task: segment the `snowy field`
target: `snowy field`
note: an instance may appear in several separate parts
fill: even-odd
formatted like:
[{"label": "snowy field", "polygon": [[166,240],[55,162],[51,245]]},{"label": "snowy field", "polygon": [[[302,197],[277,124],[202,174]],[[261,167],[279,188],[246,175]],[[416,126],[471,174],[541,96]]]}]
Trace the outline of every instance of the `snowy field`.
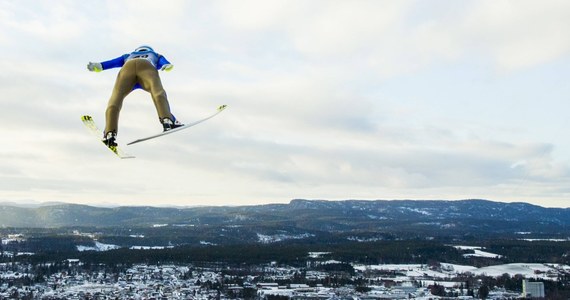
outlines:
[{"label": "snowy field", "polygon": [[110,244],[106,244],[95,241],[95,245],[93,246],[86,246],[80,245],[76,246],[77,250],[81,252],[84,251],[107,251],[111,250],[118,249],[121,247],[116,245]]},{"label": "snowy field", "polygon": [[481,250],[484,248],[477,246],[468,246],[454,245],[453,247],[459,250],[471,250],[475,252],[473,253],[469,253],[462,255],[465,257],[476,257],[495,258],[499,258],[503,257],[501,255],[488,252]]},{"label": "snowy field", "polygon": [[513,263],[503,265],[491,266],[480,268],[472,272],[474,275],[484,275],[494,277],[500,276],[504,274],[508,274],[512,276],[518,274],[522,275],[526,278],[548,279],[555,280],[558,274],[563,271],[568,271],[570,267],[566,265],[550,264],[528,263]]},{"label": "snowy field", "polygon": [[570,266],[566,265],[552,264],[526,263],[515,263],[498,265],[479,268],[470,266],[441,263],[439,268],[431,268],[427,265],[419,264],[396,264],[374,265],[354,265],[355,269],[363,272],[368,271],[395,271],[402,274],[402,281],[407,278],[427,277],[444,279],[463,274],[482,275],[494,277],[498,277],[507,274],[513,276],[518,274],[528,278],[556,280],[558,274],[570,271]]}]

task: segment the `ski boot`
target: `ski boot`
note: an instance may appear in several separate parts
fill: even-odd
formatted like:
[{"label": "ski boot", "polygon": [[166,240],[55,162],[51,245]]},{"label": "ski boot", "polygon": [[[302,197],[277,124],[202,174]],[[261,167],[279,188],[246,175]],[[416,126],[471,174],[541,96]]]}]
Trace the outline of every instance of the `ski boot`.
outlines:
[{"label": "ski boot", "polygon": [[116,143],[116,136],[117,136],[116,132],[114,132],[110,131],[105,134],[103,139],[102,141],[106,146],[111,147],[115,147],[119,144]]},{"label": "ski boot", "polygon": [[181,123],[173,117],[173,119],[167,118],[165,118],[161,119],[161,123],[163,126],[163,130],[164,132],[180,127],[185,125]]}]

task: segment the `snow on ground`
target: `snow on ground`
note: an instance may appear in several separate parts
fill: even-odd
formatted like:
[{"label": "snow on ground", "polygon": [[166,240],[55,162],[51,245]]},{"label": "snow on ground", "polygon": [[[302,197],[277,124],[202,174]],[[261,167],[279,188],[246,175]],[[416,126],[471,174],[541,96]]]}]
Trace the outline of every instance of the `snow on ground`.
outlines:
[{"label": "snow on ground", "polygon": [[441,263],[441,265],[442,269],[447,270],[448,270],[455,273],[456,274],[460,274],[470,272],[477,269],[476,267],[464,265],[460,265],[444,263]]},{"label": "snow on ground", "polygon": [[457,245],[453,245],[453,247],[459,250],[479,250],[483,248],[479,246],[469,246]]},{"label": "snow on ground", "polygon": [[321,263],[324,264],[340,264],[344,263],[342,261],[334,260],[328,260]]},{"label": "snow on ground", "polygon": [[28,256],[35,255],[35,253],[31,252],[14,252],[16,253],[9,251],[5,251],[4,250],[3,255],[7,257],[22,256]]},{"label": "snow on ground", "polygon": [[314,236],[314,234],[306,233],[294,235],[282,234],[270,235],[266,235],[258,233],[257,232],[258,240],[259,242],[265,244],[278,242],[291,239],[303,239]]},{"label": "snow on ground", "polygon": [[466,257],[478,257],[495,258],[500,258],[503,256],[501,255],[500,255],[484,251],[480,250],[474,250],[475,253],[464,254],[463,256]]},{"label": "snow on ground", "polygon": [[18,240],[16,239],[11,239],[7,238],[5,239],[1,239],[1,243],[2,245],[6,245],[12,243],[18,242]]},{"label": "snow on ground", "polygon": [[570,272],[570,266],[566,265],[556,264],[544,264],[546,265],[556,269],[559,270],[566,272]]},{"label": "snow on ground", "polygon": [[444,278],[454,277],[455,275],[470,272],[478,269],[476,267],[443,263],[442,263],[440,268],[431,268],[425,264],[396,264],[374,265],[354,265],[354,269],[361,271],[371,270],[380,271],[393,271],[404,274],[401,279],[405,281],[409,277],[421,277]]},{"label": "snow on ground", "polygon": [[469,246],[457,245],[453,245],[453,247],[459,250],[473,250],[474,252],[475,253],[471,253],[463,254],[464,257],[477,257],[496,258],[500,258],[503,256],[501,255],[488,252],[481,250],[485,248],[483,248],[478,246]]},{"label": "snow on ground", "polygon": [[440,278],[442,279],[452,277],[456,275],[468,273],[475,275],[481,275],[495,277],[499,277],[505,274],[512,276],[519,274],[527,278],[547,279],[554,280],[560,272],[569,272],[570,266],[566,265],[552,264],[526,263],[517,263],[498,265],[479,268],[468,266],[442,263],[439,268],[431,268],[427,265],[417,264],[403,264],[399,265],[395,264],[377,265],[354,265],[353,267],[359,271],[392,271],[404,274],[400,276],[403,281],[409,277],[423,277]]},{"label": "snow on ground", "polygon": [[511,264],[507,264],[501,265],[491,266],[480,268],[472,272],[473,274],[478,275],[484,275],[488,276],[497,277],[502,275],[506,273],[512,276],[518,274],[522,275],[527,278],[550,279],[554,279],[548,275],[558,274],[560,270],[568,269],[568,266],[562,265],[550,264],[528,263],[513,263]]},{"label": "snow on ground", "polygon": [[559,242],[563,242],[570,241],[570,238],[565,238],[567,239],[521,239],[519,240],[530,241],[548,241]]},{"label": "snow on ground", "polygon": [[106,244],[95,241],[95,246],[84,246],[80,245],[76,246],[78,251],[82,252],[83,251],[107,251],[111,250],[118,249],[121,247],[116,245],[110,244]]},{"label": "snow on ground", "polygon": [[67,290],[69,292],[93,292],[91,293],[106,291],[112,291],[116,289],[117,288],[111,285],[100,284],[86,283],[80,285],[72,286],[68,287]]},{"label": "snow on ground", "polygon": [[132,246],[128,248],[132,250],[155,250],[170,249],[175,247],[173,246]]},{"label": "snow on ground", "polygon": [[310,258],[320,258],[326,255],[328,255],[332,253],[330,252],[309,252],[308,254]]}]

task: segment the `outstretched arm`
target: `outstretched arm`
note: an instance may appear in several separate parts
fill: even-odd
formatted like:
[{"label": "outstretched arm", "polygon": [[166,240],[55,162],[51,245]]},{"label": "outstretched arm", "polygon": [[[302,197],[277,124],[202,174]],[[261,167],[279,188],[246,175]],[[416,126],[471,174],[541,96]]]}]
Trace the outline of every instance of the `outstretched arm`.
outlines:
[{"label": "outstretched arm", "polygon": [[102,62],[101,63],[97,62],[91,62],[87,65],[87,69],[90,71],[100,72],[100,71],[112,68],[122,67],[124,65],[126,56],[129,56],[127,55],[123,55],[114,59]]},{"label": "outstretched arm", "polygon": [[157,65],[157,69],[159,69],[163,71],[171,71],[173,67],[173,66],[164,56],[160,55],[159,56],[159,57]]}]

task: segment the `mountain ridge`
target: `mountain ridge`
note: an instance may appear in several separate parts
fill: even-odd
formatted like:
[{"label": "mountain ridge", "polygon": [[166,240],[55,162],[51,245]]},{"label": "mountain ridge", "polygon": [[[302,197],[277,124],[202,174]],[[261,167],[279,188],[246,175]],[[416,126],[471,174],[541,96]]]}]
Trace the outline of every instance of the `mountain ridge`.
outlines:
[{"label": "mountain ridge", "polygon": [[288,221],[296,224],[316,222],[335,224],[353,222],[355,226],[364,223],[397,223],[402,221],[417,222],[452,220],[481,220],[511,222],[535,222],[566,227],[570,226],[570,208],[548,208],[524,202],[505,203],[481,199],[451,200],[342,200],[338,201],[320,200],[294,199],[286,204],[270,204],[239,206],[161,207],[147,206],[133,206],[101,207],[82,204],[60,203],[35,206],[20,206],[0,204],[0,227],[55,227],[78,226],[146,226],[158,223],[170,224],[185,223],[197,225],[237,223],[243,225],[254,221],[279,223]]}]

